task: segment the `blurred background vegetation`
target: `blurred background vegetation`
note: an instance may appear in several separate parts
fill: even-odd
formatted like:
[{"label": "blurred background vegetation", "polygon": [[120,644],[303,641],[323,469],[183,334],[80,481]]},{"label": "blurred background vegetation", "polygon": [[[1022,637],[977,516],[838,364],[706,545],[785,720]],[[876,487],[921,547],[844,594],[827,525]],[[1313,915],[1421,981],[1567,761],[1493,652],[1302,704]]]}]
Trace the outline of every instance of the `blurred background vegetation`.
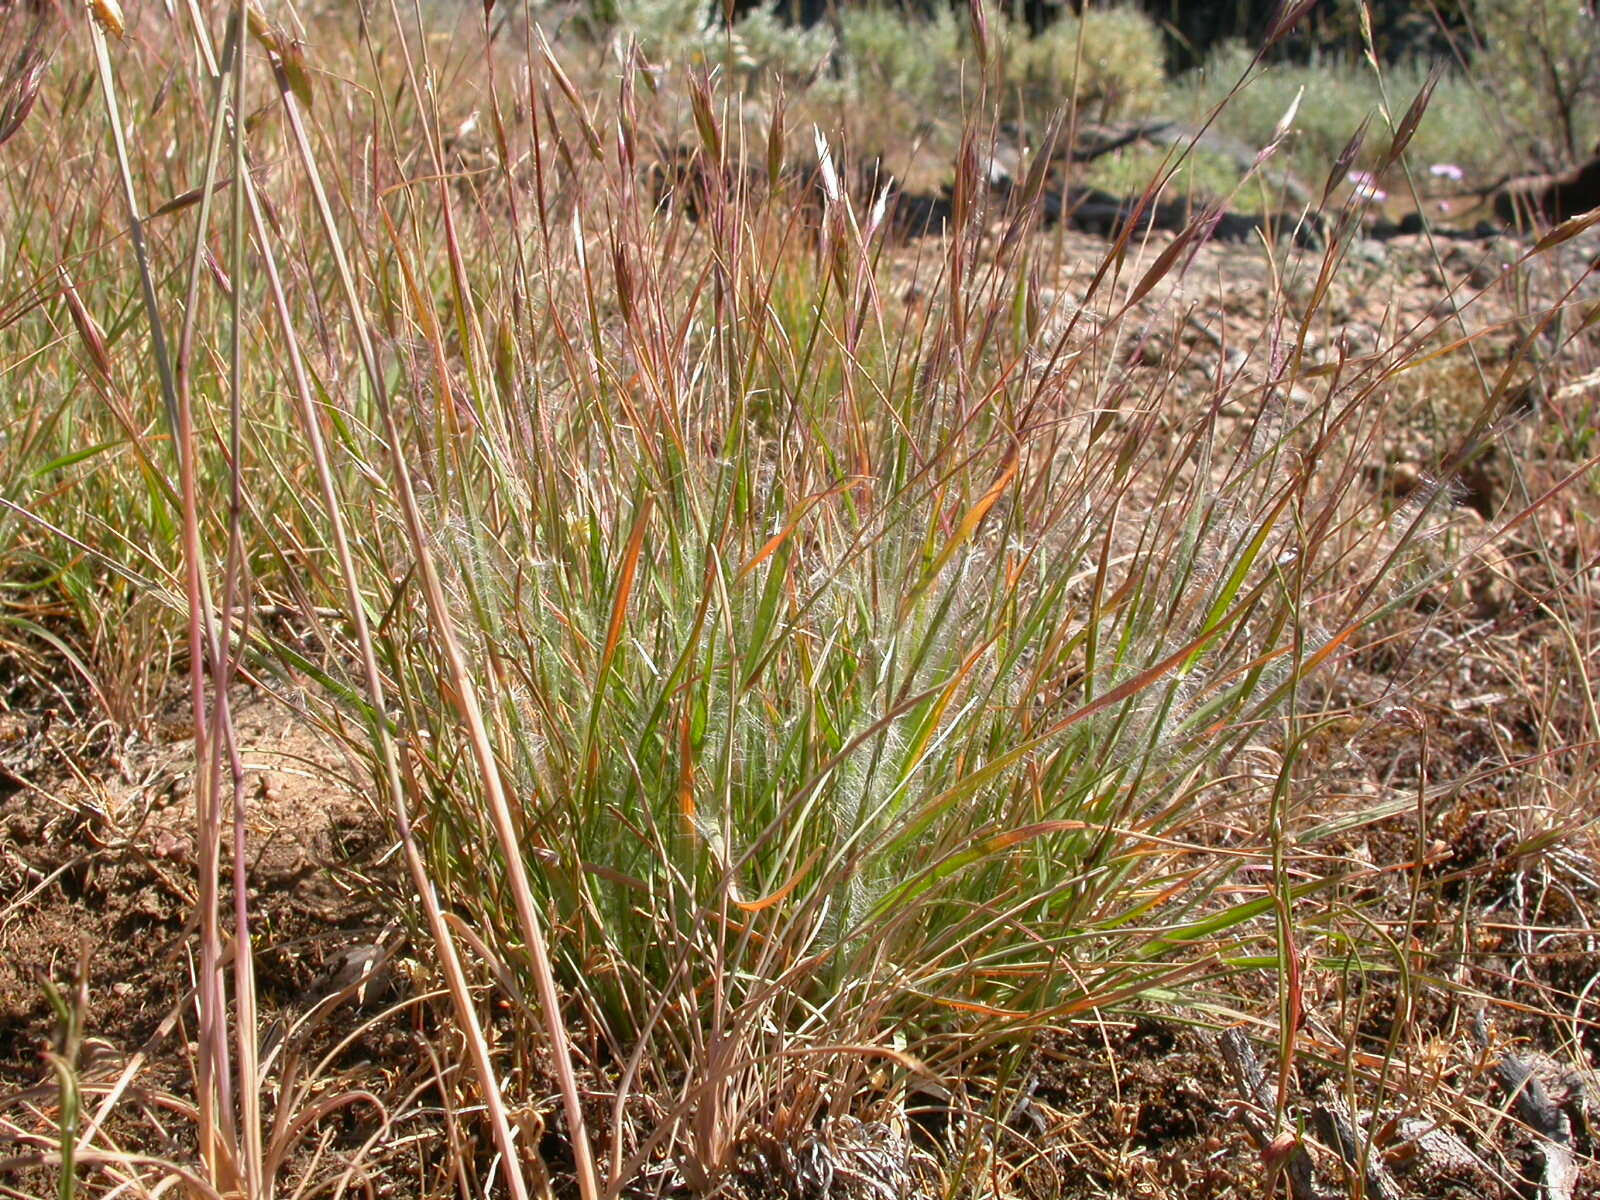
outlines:
[{"label": "blurred background vegetation", "polygon": [[[1586,158],[1600,133],[1595,111],[1600,48],[1593,9],[1577,0],[1444,0],[1424,5],[1391,0],[1327,0],[1313,6],[1292,32],[1261,51],[1280,5],[1276,0],[1125,0],[1115,3],[1017,0],[990,13],[990,52],[1001,62],[1000,112],[1026,129],[1041,126],[1062,104],[1074,103],[1078,124],[1160,118],[1191,131],[1210,121],[1210,135],[1185,161],[1178,185],[1223,192],[1301,94],[1294,130],[1277,158],[1282,171],[1315,183],[1365,119],[1387,111],[1396,120],[1435,70],[1440,77],[1413,146],[1414,162],[1457,166],[1470,186],[1488,186],[1520,170],[1557,170]],[[728,0],[592,0],[572,11],[568,28],[587,37],[631,37],[662,63],[697,62],[736,77],[755,102],[776,91],[836,110],[828,115],[852,131],[857,147],[893,155],[912,130],[915,142],[946,161],[952,147],[938,115],[958,111],[980,78],[965,5],[885,0]],[[1143,145],[1094,166],[1084,181],[1108,187],[1147,175],[1167,149]]]}]

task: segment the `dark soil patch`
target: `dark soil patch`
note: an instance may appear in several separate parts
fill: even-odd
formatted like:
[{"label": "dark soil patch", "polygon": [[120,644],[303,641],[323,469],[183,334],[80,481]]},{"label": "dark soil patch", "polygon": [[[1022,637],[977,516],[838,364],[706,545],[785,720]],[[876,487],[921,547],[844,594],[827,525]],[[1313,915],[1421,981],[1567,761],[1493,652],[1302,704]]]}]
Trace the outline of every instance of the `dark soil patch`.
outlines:
[{"label": "dark soil patch", "polygon": [[[48,979],[70,997],[82,955],[87,984],[79,1074],[89,1111],[131,1063],[139,1063],[133,1094],[192,1102],[194,1092],[187,1046],[195,1036],[191,982],[197,945],[191,743],[183,737],[182,706],[175,703],[147,740],[130,738],[112,750],[72,746],[48,717],[14,712],[5,716],[5,781],[0,791],[0,1031],[0,1107],[27,1096],[53,1121],[57,1106],[56,1080],[43,1053],[55,1046],[59,1027],[42,981]],[[348,785],[346,764],[307,724],[261,693],[241,689],[234,695],[236,725],[244,753],[251,867],[249,887],[263,1047],[271,1049],[289,1026],[313,1007],[350,949],[397,939],[371,881],[389,845],[380,818]],[[106,1132],[174,1162],[193,1161],[193,1123],[169,1118],[155,1135],[147,1102],[111,1116]],[[404,1026],[369,1030],[329,1065],[393,1055]],[[347,1003],[342,1014],[296,1049],[309,1053],[354,1030],[368,1014]],[[48,1170],[6,1180],[12,1186],[55,1186]],[[372,1124],[372,1114],[351,1113],[350,1134]],[[231,870],[223,869],[223,891],[231,896]]]}]

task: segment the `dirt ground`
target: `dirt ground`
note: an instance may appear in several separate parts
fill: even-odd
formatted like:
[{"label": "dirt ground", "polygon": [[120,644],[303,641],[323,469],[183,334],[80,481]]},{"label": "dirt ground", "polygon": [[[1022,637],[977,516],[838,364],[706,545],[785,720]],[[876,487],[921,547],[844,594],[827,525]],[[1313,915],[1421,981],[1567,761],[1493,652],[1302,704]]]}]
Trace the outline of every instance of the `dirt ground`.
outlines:
[{"label": "dirt ground", "polygon": [[[77,728],[13,690],[0,724],[0,954],[0,1106],[15,1120],[20,1099],[50,1107],[56,1098],[53,1074],[40,1053],[54,1044],[57,1024],[41,980],[47,977],[69,993],[82,954],[87,967],[88,999],[79,1069],[85,1094],[103,1094],[131,1064],[138,1066],[136,1094],[193,1095],[188,1049],[193,1043],[195,840],[187,700],[174,682],[159,717],[143,737]],[[350,765],[301,717],[261,691],[242,688],[235,693],[235,717],[245,764],[252,866],[249,889],[257,936],[256,967],[264,1047],[276,1044],[287,1025],[311,1012],[353,955],[395,942],[374,877],[392,880],[384,822],[363,797]],[[149,1127],[125,1121],[132,1146],[181,1161],[195,1153],[185,1122],[171,1121],[167,1143],[148,1144]],[[346,1053],[371,1055],[386,1033],[378,1029]],[[347,1005],[341,1019],[347,1031],[360,1007]]]},{"label": "dirt ground", "polygon": [[[1593,780],[1577,777],[1563,731],[1585,728],[1580,691],[1557,663],[1571,651],[1549,611],[1554,596],[1570,623],[1597,618],[1593,519],[1565,497],[1478,554],[1462,577],[1441,586],[1435,610],[1410,609],[1328,686],[1327,705],[1389,718],[1360,721],[1359,755],[1329,753],[1322,786],[1360,800],[1415,775],[1425,752],[1431,780],[1452,782],[1425,797],[1423,831],[1413,810],[1300,847],[1308,860],[1372,865],[1347,884],[1410,956],[1418,983],[1409,992],[1352,968],[1306,975],[1304,1016],[1285,1099],[1301,1105],[1331,1087],[1370,1130],[1404,1197],[1538,1197],[1542,1155],[1495,1064],[1511,1054],[1568,1099],[1578,1176],[1569,1196],[1600,1195],[1594,1120],[1600,1095],[1600,884]],[[86,1041],[79,1062],[89,1108],[135,1064],[131,1109],[106,1125],[134,1149],[181,1161],[192,1153],[184,1120],[154,1098],[191,1095],[194,850],[185,701],[177,680],[142,735],[123,734],[63,712],[60,699],[0,665],[0,1117],[0,1155],[28,1153],[14,1135],[48,1130],[59,1096],[45,1058],[56,1025],[41,977],[68,985],[81,952],[87,965]],[[1229,1197],[1265,1195],[1267,1162],[1248,1130],[1251,1106],[1208,1029],[1156,1016],[1088,1022],[1039,1037],[1027,1058],[1028,1100],[1001,1117],[971,1194],[1041,1197]],[[403,889],[391,837],[351,764],[304,717],[260,689],[239,689],[236,716],[244,753],[264,1044],[270,1047],[381,951],[407,961],[399,931],[385,924],[385,894]],[[1524,244],[1508,238],[1442,244],[1438,258],[1423,238],[1356,242],[1322,347],[1361,353],[1416,325],[1433,326],[1485,287],[1465,315],[1491,363],[1524,327],[1511,289],[1494,284]],[[1171,296],[1152,296],[1149,310],[1167,315],[1136,350],[1141,370],[1169,379],[1175,399],[1203,397],[1219,368],[1258,371],[1259,351],[1242,359],[1265,319],[1266,271],[1259,248],[1209,247],[1190,270],[1191,318],[1173,326]],[[383,1005],[425,986],[420,974],[388,970],[386,987],[346,999],[316,1044],[355,1087],[365,1072],[403,1078],[426,1062],[427,1008],[404,1004],[373,1022]],[[1463,474],[1454,536],[1469,540],[1573,467],[1549,455],[1548,398],[1528,391],[1525,417]],[[1418,481],[1473,415],[1453,358],[1397,422],[1371,485],[1401,493]],[[419,1121],[390,1159],[374,1158],[372,1194],[406,1196],[436,1189],[441,1130]],[[1276,1001],[1268,979],[1249,1010],[1273,1089]],[[48,1172],[22,1163],[0,1182],[22,1196],[54,1191]],[[358,1144],[375,1127],[371,1112],[353,1104],[329,1151]],[[1312,1150],[1321,1188],[1351,1195],[1332,1153]],[[955,1134],[913,1114],[915,1137],[947,1152]],[[1575,279],[1598,246],[1577,238],[1560,255]],[[1098,263],[1105,243],[1074,233],[1072,261]],[[1345,1074],[1337,1048],[1359,1046],[1363,1078]],[[828,1195],[879,1194],[840,1175]],[[1574,379],[1596,364],[1564,363],[1558,378]],[[1085,272],[1057,282],[1063,296],[1081,287]],[[335,1032],[354,1032],[351,1044],[332,1050]]]}]

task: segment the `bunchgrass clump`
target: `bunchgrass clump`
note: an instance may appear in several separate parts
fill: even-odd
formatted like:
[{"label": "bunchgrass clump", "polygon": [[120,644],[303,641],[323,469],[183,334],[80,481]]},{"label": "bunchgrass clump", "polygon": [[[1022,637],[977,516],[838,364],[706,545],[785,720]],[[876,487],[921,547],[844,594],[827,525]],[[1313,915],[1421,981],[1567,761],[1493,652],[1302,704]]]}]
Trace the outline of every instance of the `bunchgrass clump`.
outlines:
[{"label": "bunchgrass clump", "polygon": [[[710,38],[659,5],[663,33],[570,49],[519,20],[502,41],[435,42],[405,18],[372,18],[348,44],[309,49],[276,25],[142,9],[126,42],[106,12],[64,54],[99,90],[59,97],[94,134],[79,156],[41,153],[7,201],[32,215],[27,193],[108,196],[60,228],[14,224],[3,258],[31,290],[10,336],[30,346],[2,426],[35,464],[5,467],[7,572],[34,585],[59,547],[57,589],[91,630],[136,611],[140,638],[177,641],[195,700],[198,939],[193,1097],[163,1097],[194,1123],[193,1161],[154,1161],[101,1143],[102,1112],[58,1152],[100,1162],[131,1192],[180,1174],[259,1197],[306,1165],[291,1153],[331,1112],[368,1102],[360,1087],[331,1088],[255,1027],[248,795],[227,697],[245,672],[290,695],[359,757],[406,869],[388,901],[408,932],[442,1051],[394,1090],[398,1113],[443,1096],[451,1147],[431,1186],[529,1195],[547,1129],[580,1193],[722,1188],[756,1157],[799,1189],[814,1187],[819,1130],[866,1129],[899,1165],[891,1191],[930,1171],[953,1182],[994,1147],[980,1135],[1025,1087],[1013,1070],[1037,1030],[1139,1008],[1219,1020],[1277,990],[1288,1068],[1303,973],[1327,956],[1395,977],[1409,962],[1312,875],[1295,837],[1361,828],[1410,804],[1392,795],[1330,815],[1300,772],[1324,732],[1323,695],[1379,619],[1420,601],[1452,565],[1433,543],[1449,494],[1425,485],[1399,502],[1367,485],[1395,391],[1437,332],[1401,330],[1356,355],[1328,333],[1327,289],[1359,231],[1352,212],[1328,207],[1321,250],[1266,244],[1275,287],[1258,327],[1180,398],[1174,333],[1209,320],[1191,300],[1211,213],[1162,242],[1122,234],[1079,273],[1041,219],[1045,172],[1025,172],[1006,198],[982,184],[1010,61],[1029,79],[1066,79],[1067,37],[974,59],[943,236],[900,242],[888,195],[853,177],[830,130],[794,131],[778,87],[753,119],[745,84],[692,47],[765,45],[793,71],[824,44],[768,24]],[[1076,87],[1108,113],[1140,104],[1152,46],[1137,32],[1126,63]],[[1450,461],[1481,447],[1505,397],[1487,382]],[[854,71],[884,39],[881,15],[845,16]],[[387,1110],[340,1166],[346,1187],[400,1119]],[[893,64],[883,71],[928,96],[948,94],[950,76]],[[916,1142],[907,1122],[939,1096],[951,1134]],[[695,188],[692,212],[651,185],[677,172]],[[41,152],[61,135],[36,119],[15,136]],[[1406,136],[1385,131],[1369,152],[1393,160]],[[669,164],[656,154],[686,128],[694,142]],[[803,139],[813,183],[784,169]]]}]

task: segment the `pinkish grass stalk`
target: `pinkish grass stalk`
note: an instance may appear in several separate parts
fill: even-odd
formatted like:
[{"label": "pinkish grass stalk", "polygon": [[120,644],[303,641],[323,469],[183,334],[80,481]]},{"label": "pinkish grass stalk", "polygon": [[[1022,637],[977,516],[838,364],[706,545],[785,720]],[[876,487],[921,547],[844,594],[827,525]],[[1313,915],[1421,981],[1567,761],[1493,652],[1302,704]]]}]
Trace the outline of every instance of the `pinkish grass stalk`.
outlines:
[{"label": "pinkish grass stalk", "polygon": [[172,429],[179,467],[185,598],[188,608],[191,705],[195,758],[194,785],[199,876],[198,904],[202,954],[198,984],[197,1095],[201,1160],[207,1175],[227,1191],[238,1184],[233,1154],[232,1081],[227,1043],[227,1010],[223,979],[223,951],[219,923],[221,817],[218,802],[218,774],[211,744],[221,731],[206,703],[206,665],[223,657],[207,587],[196,476],[193,410],[186,390],[174,379],[168,347],[151,277],[138,202],[132,178],[104,27],[93,13],[86,17],[95,56],[99,83],[116,150],[131,241],[138,266],[152,348]]},{"label": "pinkish grass stalk", "polygon": [[[377,398],[389,444],[394,453],[393,482],[422,578],[424,595],[445,660],[445,666],[491,808],[491,816],[510,870],[512,891],[531,961],[568,1123],[580,1191],[585,1200],[596,1200],[599,1191],[557,990],[540,921],[536,913],[519,842],[488,737],[475,686],[469,676],[453,630],[453,619],[433,562],[430,542],[410,482],[410,466],[401,455],[403,440],[371,342],[362,307],[294,93],[280,73],[279,92],[305,177],[312,190],[327,247],[334,259],[365,372]],[[508,1122],[491,1093],[493,1073],[480,1037],[473,1045],[491,1109],[509,1183],[518,1199],[526,1195]],[[441,948],[451,944],[447,933],[442,935]],[[376,720],[385,720],[380,708]]]}]

